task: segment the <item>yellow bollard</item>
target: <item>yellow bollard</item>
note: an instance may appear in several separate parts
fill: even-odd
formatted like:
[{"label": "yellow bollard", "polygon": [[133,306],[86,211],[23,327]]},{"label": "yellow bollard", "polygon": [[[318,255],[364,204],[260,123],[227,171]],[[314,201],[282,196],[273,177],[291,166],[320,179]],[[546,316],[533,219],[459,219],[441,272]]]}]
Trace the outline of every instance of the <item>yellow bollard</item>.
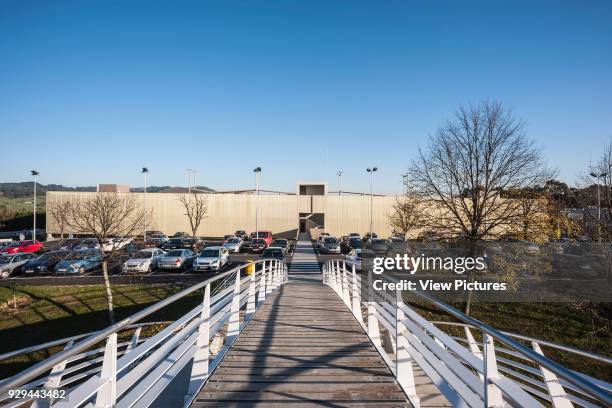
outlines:
[{"label": "yellow bollard", "polygon": [[248,260],[246,261],[248,264],[245,269],[247,275],[250,276],[254,273],[255,268],[254,261],[252,260]]}]

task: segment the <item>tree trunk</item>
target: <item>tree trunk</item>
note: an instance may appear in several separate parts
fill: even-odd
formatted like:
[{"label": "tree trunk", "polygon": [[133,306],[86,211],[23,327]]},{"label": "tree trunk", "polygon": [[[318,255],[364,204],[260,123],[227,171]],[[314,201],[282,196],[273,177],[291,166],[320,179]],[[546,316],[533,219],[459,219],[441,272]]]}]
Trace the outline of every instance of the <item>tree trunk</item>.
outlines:
[{"label": "tree trunk", "polygon": [[[469,316],[470,312],[473,295],[473,290],[467,290],[465,297],[465,304],[464,313]],[[478,253],[477,244],[475,241],[470,244],[470,256],[474,259],[476,259]],[[467,278],[468,284],[474,281],[475,270],[469,270]]]},{"label": "tree trunk", "polygon": [[109,318],[110,324],[115,324],[115,318],[113,304],[113,299],[108,272],[108,264],[105,258],[102,263],[102,268],[107,297]]}]

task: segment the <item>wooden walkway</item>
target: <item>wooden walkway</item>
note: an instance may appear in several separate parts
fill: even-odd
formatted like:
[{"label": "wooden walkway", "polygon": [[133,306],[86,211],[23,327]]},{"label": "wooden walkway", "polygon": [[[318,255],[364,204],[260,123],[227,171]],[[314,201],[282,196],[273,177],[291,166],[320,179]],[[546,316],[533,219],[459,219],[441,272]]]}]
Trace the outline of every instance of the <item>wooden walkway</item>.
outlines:
[{"label": "wooden walkway", "polygon": [[340,407],[398,407],[409,406],[404,394],[380,356],[348,309],[330,288],[319,283],[290,283],[286,284],[257,311],[254,318],[240,335],[198,395],[192,407],[313,406]]}]

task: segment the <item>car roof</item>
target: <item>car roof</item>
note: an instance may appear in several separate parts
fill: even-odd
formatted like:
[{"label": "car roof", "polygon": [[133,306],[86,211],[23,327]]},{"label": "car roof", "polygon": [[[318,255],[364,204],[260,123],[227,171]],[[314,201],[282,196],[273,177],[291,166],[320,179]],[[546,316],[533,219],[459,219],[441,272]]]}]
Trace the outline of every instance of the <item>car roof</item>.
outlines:
[{"label": "car roof", "polygon": [[210,247],[206,247],[201,250],[219,250],[223,247],[221,246],[208,246]]}]

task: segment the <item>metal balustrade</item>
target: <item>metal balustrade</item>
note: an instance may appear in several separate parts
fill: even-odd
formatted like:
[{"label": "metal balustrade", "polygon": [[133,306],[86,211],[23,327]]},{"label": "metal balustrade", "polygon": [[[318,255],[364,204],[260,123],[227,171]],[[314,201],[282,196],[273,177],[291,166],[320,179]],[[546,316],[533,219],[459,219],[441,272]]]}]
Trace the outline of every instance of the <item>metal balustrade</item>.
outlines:
[{"label": "metal balustrade", "polygon": [[[85,335],[76,336],[0,355],[0,361],[37,351],[64,346],[63,350],[14,376],[0,382],[0,405],[14,407],[31,404],[39,408],[49,406],[51,400],[12,400],[8,398],[8,390],[41,388],[50,389],[63,388],[68,390],[66,398],[52,402],[53,407],[79,407],[83,406],[114,407],[150,406],[162,393],[174,385],[184,396],[185,406],[190,403],[240,333],[269,295],[287,281],[287,269],[284,262],[277,260],[258,260],[251,275],[241,274],[249,265],[242,265],[187,288],[105,329]],[[146,338],[141,337],[142,329],[156,323],[137,323],[157,311],[199,290],[204,290],[202,303],[172,323],[168,322],[162,330]],[[223,339],[218,350],[211,350],[212,338]],[[191,365],[187,378],[182,378],[180,372]],[[133,331],[129,342],[117,340]]]},{"label": "metal balustrade", "polygon": [[[421,299],[456,318],[461,323],[431,322],[418,315],[405,301],[400,290],[393,294],[368,288],[368,302],[361,299],[361,274],[356,273],[354,266],[349,269],[344,261],[332,260],[323,265],[323,283],[331,287],[343,301],[363,328],[393,373],[412,404],[417,408],[420,404],[414,374],[415,364],[420,367],[453,406],[464,407],[489,407],[508,406],[536,407],[551,403],[553,407],[571,407],[575,405],[586,407],[612,406],[612,384],[568,369],[544,356],[541,345],[590,358],[608,364],[612,364],[612,359],[572,348],[533,338],[499,331],[479,321],[424,293],[412,292]],[[466,337],[451,336],[440,328],[445,325],[455,325],[463,328]],[[530,348],[518,341],[530,343]],[[472,331],[480,337],[478,342]]]}]

